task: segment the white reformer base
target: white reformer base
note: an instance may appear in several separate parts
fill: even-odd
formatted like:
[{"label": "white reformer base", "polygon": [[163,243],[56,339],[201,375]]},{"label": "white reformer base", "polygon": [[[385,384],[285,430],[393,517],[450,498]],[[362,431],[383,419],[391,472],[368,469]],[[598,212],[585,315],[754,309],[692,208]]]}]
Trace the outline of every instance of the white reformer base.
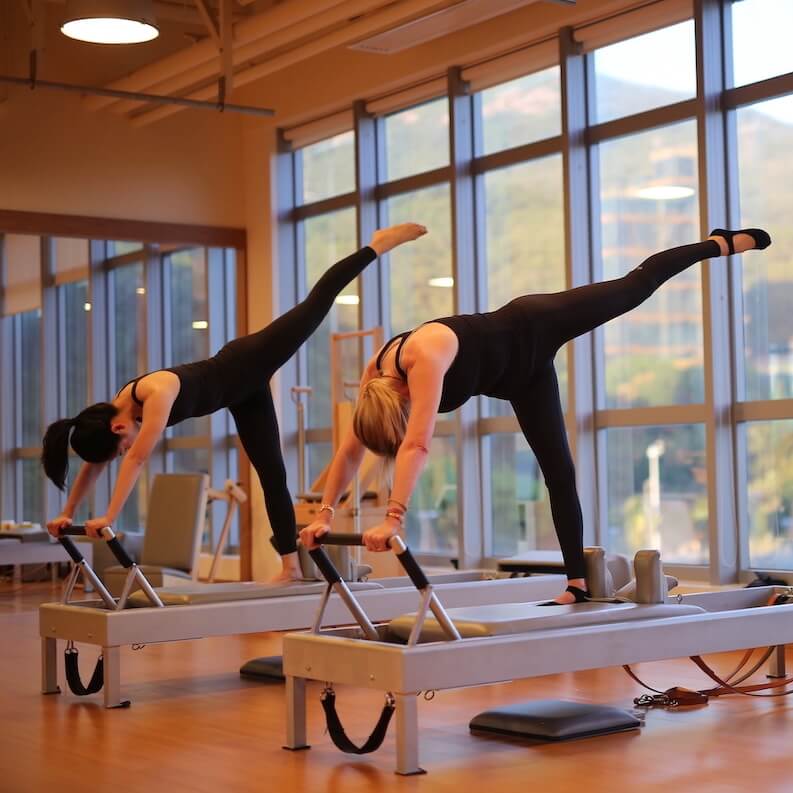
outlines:
[{"label": "white reformer base", "polygon": [[[48,603],[39,607],[39,631],[42,641],[41,667],[42,693],[57,693],[58,639],[99,646],[103,652],[105,681],[103,692],[105,707],[114,708],[124,704],[121,693],[120,647],[184,640],[213,636],[302,629],[311,626],[316,614],[318,595],[290,595],[286,590],[283,596],[192,605],[167,606],[163,608],[130,608],[119,611],[102,608],[101,602],[91,601],[70,604]],[[506,603],[552,597],[561,589],[563,578],[559,576],[538,576],[530,578],[489,580],[482,572],[470,571],[437,576],[432,579],[444,601],[453,606]],[[415,607],[417,594],[407,578],[380,579],[381,588],[363,590],[354,594],[374,620],[384,621]],[[325,618],[326,625],[346,625],[352,621],[349,612],[336,595],[330,597]]]},{"label": "white reformer base", "polygon": [[[704,609],[704,613],[574,627],[533,630],[518,634],[435,642],[410,646],[360,639],[360,632],[353,629],[286,635],[283,648],[284,670],[287,682],[287,745],[290,749],[306,744],[305,685],[308,680],[367,688],[396,695],[396,722],[397,774],[421,773],[416,695],[420,692],[503,682],[516,679],[772,645],[777,646],[770,673],[776,676],[784,671],[784,644],[793,643],[793,604],[765,606],[772,594],[790,591],[777,586],[688,595],[678,599],[679,603]],[[387,628],[380,626],[380,635],[386,638]]]}]

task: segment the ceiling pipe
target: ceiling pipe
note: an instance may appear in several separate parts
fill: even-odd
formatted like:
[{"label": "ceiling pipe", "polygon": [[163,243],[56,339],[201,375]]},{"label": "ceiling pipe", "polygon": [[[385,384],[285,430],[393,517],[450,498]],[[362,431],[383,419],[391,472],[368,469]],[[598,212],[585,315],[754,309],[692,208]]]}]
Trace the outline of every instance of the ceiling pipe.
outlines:
[{"label": "ceiling pipe", "polygon": [[[236,46],[240,46],[270,35],[291,25],[298,23],[332,7],[341,4],[339,0],[295,0],[277,6],[270,10],[241,21],[234,26],[233,37]],[[215,44],[207,39],[140,69],[133,73],[110,84],[108,88],[116,90],[139,91],[146,90],[160,82],[210,61],[216,62],[218,54]],[[106,97],[91,97],[86,100],[86,106],[92,110],[98,110],[111,104],[113,100]]]},{"label": "ceiling pipe", "polygon": [[[288,45],[300,39],[316,34],[345,22],[351,17],[357,16],[375,8],[389,4],[393,0],[354,0],[315,16],[298,25],[289,27],[264,39],[260,39],[252,43],[232,50],[233,66],[241,66],[255,58],[260,58],[267,53]],[[217,57],[193,70],[179,74],[170,79],[154,84],[150,88],[160,94],[172,95],[203,82],[217,77],[219,71]],[[126,114],[140,109],[142,104],[133,102],[118,102],[109,108],[114,112]]]},{"label": "ceiling pipe", "polygon": [[36,79],[35,83],[28,77],[21,77],[6,75],[0,75],[0,84],[7,84],[23,86],[27,88],[44,88],[76,93],[123,98],[128,98],[134,95],[141,101],[162,105],[183,107],[195,109],[208,109],[217,112],[221,111],[234,112],[257,116],[269,117],[274,115],[274,110],[247,105],[242,105],[225,103],[221,105],[216,101],[207,101],[188,98],[163,96],[142,93],[134,94],[125,91],[89,86]]},{"label": "ceiling pipe", "polygon": [[[390,6],[385,10],[340,29],[258,65],[242,70],[235,75],[235,86],[240,87],[327,51],[346,44],[434,10],[449,5],[438,0],[408,0],[396,6]],[[132,119],[134,126],[144,126],[167,117],[179,111],[177,107],[165,107],[139,114]],[[215,97],[216,87],[212,85],[190,94],[191,99],[207,101]]]}]

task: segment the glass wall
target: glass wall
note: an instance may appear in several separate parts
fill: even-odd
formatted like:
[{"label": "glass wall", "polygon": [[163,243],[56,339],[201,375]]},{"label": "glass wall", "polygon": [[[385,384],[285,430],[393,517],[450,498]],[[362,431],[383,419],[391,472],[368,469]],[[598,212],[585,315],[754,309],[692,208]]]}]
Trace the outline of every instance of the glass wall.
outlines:
[{"label": "glass wall", "polygon": [[[3,471],[0,498],[3,519],[47,521],[62,507],[66,497],[46,481],[39,461],[44,427],[58,417],[75,415],[93,402],[110,400],[129,380],[164,366],[206,357],[236,334],[236,262],[233,250],[164,246],[37,237],[24,251],[42,250],[42,283],[15,294],[7,304],[13,308],[22,300],[42,306],[1,318],[5,378],[0,381]],[[114,527],[122,531],[137,532],[145,527],[150,478],[163,471],[207,471],[216,487],[239,476],[237,454],[229,421],[220,418],[211,427],[208,418],[183,423],[156,448]],[[81,522],[106,507],[119,464],[117,459],[110,464],[110,476],[100,478],[95,492],[80,507],[75,516]],[[66,491],[73,485],[82,461],[71,453]],[[13,287],[30,263],[14,260],[7,263],[14,270]],[[231,550],[238,544],[238,528],[235,524]],[[217,327],[210,327],[209,318],[215,316]],[[11,253],[24,250],[20,244]]]},{"label": "glass wall", "polygon": [[[621,278],[657,252],[700,241],[710,228],[728,225],[768,227],[775,244],[769,251],[696,264],[675,275],[643,303],[558,352],[555,363],[582,494],[586,540],[629,555],[646,546],[659,547],[667,563],[687,574],[722,580],[757,567],[793,568],[785,461],[793,418],[793,326],[788,308],[790,228],[786,185],[793,139],[792,59],[782,39],[793,12],[784,0],[723,0],[724,28],[710,14],[698,20],[708,52],[696,52],[695,20],[684,18],[679,4],[660,1],[649,15],[643,8],[573,31],[574,45],[559,41],[567,69],[549,61],[549,49],[527,47],[526,62],[538,65],[521,75],[514,52],[504,55],[501,80],[498,59],[462,69],[463,93],[454,74],[447,94],[413,106],[399,106],[398,96],[374,122],[376,141],[346,133],[347,166],[359,162],[366,185],[374,174],[379,225],[412,220],[428,225],[429,236],[388,256],[374,291],[356,293],[358,314],[383,323],[386,337],[447,313],[494,310],[521,294],[554,292],[589,283]],[[507,402],[481,397],[459,415],[441,416],[426,473],[412,500],[406,533],[419,550],[440,558],[454,555],[474,560],[557,546],[542,474]],[[332,210],[366,218],[373,200],[366,186],[358,195],[350,178],[336,194]],[[329,457],[329,413],[316,410],[309,465],[314,476]],[[719,94],[720,118],[704,112],[698,83]],[[479,503],[462,513],[461,481],[476,490]],[[302,224],[312,210],[304,205],[292,209],[291,223]],[[727,74],[703,71],[719,55],[728,66]],[[735,491],[738,517],[726,510],[724,492]],[[319,143],[295,153],[295,162],[310,160]],[[336,169],[327,165],[320,181],[331,182]],[[456,511],[438,511],[437,504],[453,501]],[[324,391],[319,371],[310,378]],[[305,265],[296,257],[298,282]]]}]

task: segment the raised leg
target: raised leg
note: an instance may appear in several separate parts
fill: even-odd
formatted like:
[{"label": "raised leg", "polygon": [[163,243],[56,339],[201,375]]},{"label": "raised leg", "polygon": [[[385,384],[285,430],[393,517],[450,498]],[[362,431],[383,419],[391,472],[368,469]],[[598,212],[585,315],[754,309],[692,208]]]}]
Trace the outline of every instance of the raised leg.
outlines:
[{"label": "raised leg", "polygon": [[43,694],[60,694],[61,690],[58,685],[57,674],[58,670],[57,659],[57,639],[48,637],[41,639],[41,690]]},{"label": "raised leg", "polygon": [[396,706],[396,731],[397,751],[396,774],[401,775],[414,775],[427,773],[419,766],[418,737],[418,706],[416,692],[395,694]]},{"label": "raised leg", "polygon": [[110,709],[128,707],[131,701],[121,699],[120,688],[120,658],[121,648],[118,646],[102,648],[103,660],[104,681],[103,685],[104,697],[104,707]]},{"label": "raised leg", "polygon": [[769,661],[767,677],[772,678],[786,678],[786,673],[785,650],[785,645],[777,645],[774,649]]},{"label": "raised leg", "polygon": [[286,742],[283,748],[296,751],[311,748],[307,743],[306,726],[306,679],[286,675],[285,681],[286,689],[287,729]]}]

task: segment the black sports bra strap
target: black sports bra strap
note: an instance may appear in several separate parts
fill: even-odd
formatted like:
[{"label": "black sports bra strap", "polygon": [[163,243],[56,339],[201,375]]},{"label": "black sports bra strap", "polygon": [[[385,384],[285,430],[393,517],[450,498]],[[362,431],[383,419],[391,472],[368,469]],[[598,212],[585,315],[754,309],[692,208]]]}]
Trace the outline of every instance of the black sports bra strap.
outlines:
[{"label": "black sports bra strap", "polygon": [[137,397],[136,390],[139,381],[143,376],[136,378],[132,381],[132,385],[131,394],[133,400],[137,405],[142,406],[143,402]]},{"label": "black sports bra strap", "polygon": [[376,360],[376,368],[382,376],[382,360],[384,356],[392,346],[395,341],[400,340],[396,353],[395,364],[397,371],[403,379],[408,379],[399,362],[399,357],[402,347],[412,331],[406,331],[391,338],[381,349]]}]

